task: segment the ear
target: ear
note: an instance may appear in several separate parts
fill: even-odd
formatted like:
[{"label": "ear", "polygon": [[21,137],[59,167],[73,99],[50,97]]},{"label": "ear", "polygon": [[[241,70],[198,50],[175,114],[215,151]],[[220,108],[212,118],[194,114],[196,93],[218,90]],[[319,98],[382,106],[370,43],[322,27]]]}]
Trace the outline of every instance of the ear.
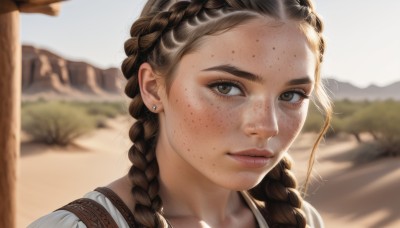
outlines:
[{"label": "ear", "polygon": [[142,99],[147,108],[152,112],[157,113],[163,110],[162,104],[160,96],[160,90],[164,87],[161,84],[161,80],[159,76],[153,71],[153,69],[149,63],[143,63],[140,67],[138,73],[138,81],[140,89]]}]

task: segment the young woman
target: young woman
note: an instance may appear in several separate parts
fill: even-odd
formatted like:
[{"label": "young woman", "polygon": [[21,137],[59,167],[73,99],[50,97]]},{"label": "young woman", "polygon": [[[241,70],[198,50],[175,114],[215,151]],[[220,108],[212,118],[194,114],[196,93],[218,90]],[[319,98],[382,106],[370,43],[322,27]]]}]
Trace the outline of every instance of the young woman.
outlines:
[{"label": "young woman", "polygon": [[310,156],[309,175],[313,162],[315,149],[329,123],[330,106],[322,87],[319,73],[324,49],[324,42],[321,34],[322,23],[309,0],[148,0],[141,15],[131,28],[131,38],[125,42],[126,58],[122,65],[122,70],[127,80],[126,93],[132,100],[129,112],[137,120],[129,132],[133,144],[128,154],[132,164],[128,174],[105,188],[100,188],[86,195],[87,202],[76,201],[34,222],[30,227],[97,227],[102,226],[137,227],[323,227],[322,221],[315,209],[303,200],[298,192],[295,178],[290,171],[291,165],[288,153],[289,148],[303,126],[308,111],[309,99],[312,95],[326,115],[325,125]]}]

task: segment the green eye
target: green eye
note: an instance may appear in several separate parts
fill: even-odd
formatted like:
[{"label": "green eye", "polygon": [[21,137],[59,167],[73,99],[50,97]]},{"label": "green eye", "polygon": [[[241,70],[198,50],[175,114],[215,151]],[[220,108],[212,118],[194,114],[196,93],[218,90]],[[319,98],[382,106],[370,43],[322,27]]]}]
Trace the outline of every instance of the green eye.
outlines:
[{"label": "green eye", "polygon": [[280,99],[286,101],[290,101],[294,98],[295,94],[292,92],[287,92],[283,93],[280,97]]},{"label": "green eye", "polygon": [[217,91],[221,93],[227,95],[225,94],[230,94],[228,93],[232,90],[232,86],[226,84],[223,84],[219,85],[216,87]]},{"label": "green eye", "polygon": [[298,103],[302,101],[303,100],[308,98],[309,97],[301,92],[293,91],[287,91],[289,92],[285,92],[280,95],[279,100],[281,100],[287,102],[294,103]]},{"label": "green eye", "polygon": [[218,82],[211,85],[210,86],[211,89],[214,90],[217,94],[225,96],[239,96],[243,94],[242,90],[239,87],[239,86],[234,83],[228,82]]}]

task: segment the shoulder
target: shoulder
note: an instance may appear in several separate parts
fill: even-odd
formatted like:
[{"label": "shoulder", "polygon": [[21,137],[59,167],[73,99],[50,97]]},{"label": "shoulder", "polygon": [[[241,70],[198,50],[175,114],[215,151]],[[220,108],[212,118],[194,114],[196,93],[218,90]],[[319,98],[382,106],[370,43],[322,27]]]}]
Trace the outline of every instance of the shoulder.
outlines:
[{"label": "shoulder", "polygon": [[306,215],[307,222],[310,227],[315,228],[324,228],[324,224],[321,216],[315,208],[309,203],[305,201],[303,201],[303,206],[302,208]]},{"label": "shoulder", "polygon": [[78,217],[74,214],[70,212],[64,210],[60,210],[51,213],[40,218],[35,221],[29,225],[28,224],[28,228],[39,228],[50,227],[71,228],[86,228],[86,225],[78,219]]},{"label": "shoulder", "polygon": [[[69,228],[73,227],[79,228],[83,228],[87,227],[84,222],[79,219],[77,215],[68,210],[61,208],[61,210],[57,210],[53,212],[38,219],[28,226],[28,228],[51,227]],[[124,217],[115,205],[103,194],[97,191],[93,191],[88,193],[84,197],[85,199],[89,199],[101,205],[112,218],[119,227],[129,227],[127,222]]]}]

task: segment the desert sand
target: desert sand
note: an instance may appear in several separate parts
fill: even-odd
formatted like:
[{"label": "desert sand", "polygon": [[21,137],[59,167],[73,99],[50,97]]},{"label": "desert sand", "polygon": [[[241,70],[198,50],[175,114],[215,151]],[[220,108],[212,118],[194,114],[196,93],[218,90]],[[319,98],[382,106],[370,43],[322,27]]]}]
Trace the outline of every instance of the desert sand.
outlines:
[{"label": "desert sand", "polygon": [[[18,227],[25,227],[31,222],[39,217],[52,211],[81,196],[97,187],[102,186],[127,173],[130,164],[127,158],[127,151],[131,144],[128,137],[128,130],[133,121],[126,117],[120,117],[108,122],[109,128],[100,129],[77,140],[75,145],[67,148],[52,147],[31,143],[24,137],[21,148],[21,157],[19,163],[18,197],[17,219]],[[322,144],[318,153],[318,161],[315,167],[314,180],[309,192],[307,198],[319,211],[324,219],[326,227],[361,227],[400,227],[400,198],[398,194],[400,187],[400,158],[381,159],[367,164],[355,165],[350,161],[351,156],[348,152],[358,145],[350,136],[335,139],[329,139]],[[304,179],[308,156],[315,135],[309,134],[302,134],[293,146],[290,152],[295,162],[294,170],[300,181]]]}]

